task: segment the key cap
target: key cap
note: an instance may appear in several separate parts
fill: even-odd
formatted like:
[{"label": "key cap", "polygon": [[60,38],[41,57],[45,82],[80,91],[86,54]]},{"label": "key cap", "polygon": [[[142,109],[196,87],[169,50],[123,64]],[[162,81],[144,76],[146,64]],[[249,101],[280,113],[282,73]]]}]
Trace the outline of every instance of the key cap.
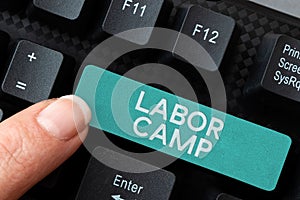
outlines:
[{"label": "key cap", "polygon": [[251,69],[249,77],[244,89],[245,95],[259,97],[269,103],[276,101],[280,102],[288,100],[293,100],[289,102],[300,102],[300,41],[284,35],[276,34],[269,34],[264,37],[258,52],[255,66]]},{"label": "key cap", "polygon": [[[114,35],[119,33],[125,31],[138,28],[147,27],[153,27],[158,26],[164,23],[168,18],[171,11],[172,5],[171,1],[167,0],[156,0],[155,2],[152,0],[112,0],[111,4],[104,21],[102,27],[103,31],[110,35]],[[149,39],[151,35],[151,31],[145,31],[144,35],[138,35],[131,38],[123,38],[139,44],[145,44]]]},{"label": "key cap", "polygon": [[[229,17],[215,12],[199,6],[189,6],[180,9],[177,15],[177,20],[174,25],[175,29],[189,36],[194,39],[210,54],[212,58],[215,62],[217,67],[220,67],[233,34],[235,27],[235,21]],[[180,35],[175,45],[173,53],[179,51],[177,46],[181,39]],[[212,72],[218,69],[211,69]]]},{"label": "key cap", "polygon": [[300,8],[299,1],[297,0],[283,0],[285,1],[279,0],[247,0],[255,3],[278,11],[297,18],[300,18],[300,14],[299,10]]},{"label": "key cap", "polygon": [[98,7],[97,1],[93,0],[50,0],[52,1],[44,0],[33,0],[29,8],[29,15],[38,19],[42,18],[45,21],[52,25],[57,26],[63,30],[75,34],[83,34],[86,30],[91,21],[91,17],[93,16],[93,9]]},{"label": "key cap", "polygon": [[[59,72],[63,65],[64,61],[64,55],[59,52],[26,40],[22,40],[17,43],[17,45],[15,49],[3,82],[2,85],[2,91],[7,94],[14,96],[31,103],[35,103],[49,98],[55,83],[58,78]],[[67,81],[67,77],[65,77],[65,81]]]},{"label": "key cap", "polygon": [[104,199],[119,200],[126,199],[161,200],[168,200],[175,181],[175,176],[170,172],[163,170],[126,156],[101,147],[100,147],[95,150],[94,156],[100,158],[103,160],[109,160],[116,165],[120,166],[124,166],[124,165],[133,167],[130,169],[145,169],[152,170],[151,172],[143,173],[132,173],[120,171],[107,166],[96,159],[92,157],[88,165],[85,175],[83,179],[76,200],[95,200]]},{"label": "key cap", "polygon": [[81,77],[75,93],[86,101],[93,110],[93,116],[90,125],[96,128],[170,155],[194,164],[230,177],[267,191],[273,190],[277,183],[291,144],[291,139],[287,136],[272,130],[221,112],[157,89],[151,87],[92,65],[86,67]]}]

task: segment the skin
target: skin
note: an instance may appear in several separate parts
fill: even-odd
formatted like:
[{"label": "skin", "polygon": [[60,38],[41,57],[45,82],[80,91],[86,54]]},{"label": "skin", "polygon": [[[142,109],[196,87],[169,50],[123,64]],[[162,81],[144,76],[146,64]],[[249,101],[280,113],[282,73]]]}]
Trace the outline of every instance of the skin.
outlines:
[{"label": "skin", "polygon": [[[37,119],[40,113],[53,103],[58,101],[57,99],[53,99],[42,102],[36,104],[0,123],[0,200],[13,200],[19,198],[28,190],[58,167],[76,151],[82,143],[75,125],[75,123],[68,121],[68,137],[64,138],[65,137],[60,138],[48,129],[41,125]],[[60,110],[62,110],[60,114],[62,115],[71,117],[73,103],[70,99],[59,100]],[[80,135],[84,139],[88,131],[88,126],[82,125]],[[65,119],[62,116],[62,121]]]}]

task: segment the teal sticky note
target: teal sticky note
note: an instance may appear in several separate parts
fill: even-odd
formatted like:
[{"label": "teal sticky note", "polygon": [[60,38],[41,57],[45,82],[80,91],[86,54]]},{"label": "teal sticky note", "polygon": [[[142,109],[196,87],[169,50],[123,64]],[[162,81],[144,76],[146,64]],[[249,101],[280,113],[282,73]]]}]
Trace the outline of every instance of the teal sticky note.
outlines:
[{"label": "teal sticky note", "polygon": [[94,66],[87,66],[83,72],[76,90],[76,94],[85,100],[92,110],[92,119],[91,126],[165,153],[246,183],[267,191],[273,190],[276,186],[291,144],[291,140],[288,136],[208,107],[171,94]]}]

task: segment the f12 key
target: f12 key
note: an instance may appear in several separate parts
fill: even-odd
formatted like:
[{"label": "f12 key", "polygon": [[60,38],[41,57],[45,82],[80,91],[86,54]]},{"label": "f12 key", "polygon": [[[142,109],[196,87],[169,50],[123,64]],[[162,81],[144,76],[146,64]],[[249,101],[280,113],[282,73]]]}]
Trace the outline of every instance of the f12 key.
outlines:
[{"label": "f12 key", "polygon": [[[235,23],[234,19],[225,15],[221,14],[200,6],[194,5],[185,5],[180,8],[177,14],[176,19],[174,23],[174,28],[184,34],[189,36],[200,44],[204,49],[209,54],[216,64],[217,68],[219,68],[225,56],[227,50],[235,32]],[[181,40],[180,35],[174,48],[174,54],[180,48],[180,44]],[[207,67],[209,71],[214,71],[219,70],[212,67]]]},{"label": "f12 key", "polygon": [[[256,64],[253,68],[244,89],[245,94],[250,96],[254,94],[255,98],[258,96],[269,103],[274,102],[278,99],[281,101],[300,102],[300,41],[288,36],[277,34],[267,34],[263,39],[261,46],[260,46],[256,60]],[[267,100],[271,98],[271,101]]]}]

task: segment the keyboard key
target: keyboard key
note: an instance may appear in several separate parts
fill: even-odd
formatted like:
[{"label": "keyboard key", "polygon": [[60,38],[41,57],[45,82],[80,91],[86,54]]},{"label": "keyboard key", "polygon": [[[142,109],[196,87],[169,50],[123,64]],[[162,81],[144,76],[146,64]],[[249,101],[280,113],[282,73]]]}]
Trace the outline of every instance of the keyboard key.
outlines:
[{"label": "keyboard key", "polygon": [[261,96],[261,98],[265,98],[272,99],[272,101],[287,99],[295,101],[300,103],[300,41],[290,37],[284,35],[274,34],[269,34],[264,37],[256,58],[257,62],[251,71],[249,78],[245,86],[244,90],[246,95],[252,95],[256,97]]},{"label": "keyboard key", "polygon": [[[153,27],[157,26],[161,24],[167,20],[171,11],[172,5],[171,1],[167,0],[156,0],[155,2],[152,0],[112,0],[111,4],[104,21],[102,27],[105,32],[111,35],[117,34],[121,32],[133,29],[145,27]],[[140,44],[145,44],[149,39],[151,35],[151,31],[146,31],[143,35],[137,36],[132,37],[134,38],[123,38]]]},{"label": "keyboard key", "polygon": [[[174,25],[175,29],[177,28],[180,32],[189,36],[195,40],[210,54],[212,58],[215,62],[217,67],[220,67],[221,64],[233,34],[235,27],[235,22],[232,18],[199,6],[190,6],[187,8],[181,8],[177,15],[177,20]],[[180,42],[180,36],[175,45],[174,49],[174,53],[178,51],[178,42]],[[212,72],[218,69],[211,69]]]},{"label": "keyboard key", "polygon": [[105,160],[109,160],[113,159],[113,163],[123,167],[125,162],[127,166],[132,166],[132,169],[146,169],[151,170],[151,172],[143,173],[130,173],[121,171],[111,168],[92,157],[87,168],[86,173],[83,179],[76,200],[95,200],[104,199],[119,200],[126,199],[161,200],[168,200],[175,181],[175,176],[169,172],[155,167],[142,162],[101,147],[98,147],[94,156]]},{"label": "keyboard key", "polygon": [[64,55],[61,53],[43,46],[24,40],[18,42],[16,47],[11,60],[9,64],[9,67],[3,82],[2,87],[3,92],[31,103],[35,103],[49,98],[60,70],[62,66],[64,59]]},{"label": "keyboard key", "polygon": [[288,15],[293,16],[300,19],[300,13],[299,11],[300,7],[299,2],[298,0],[283,0],[285,1],[279,0],[247,0],[255,3],[278,11]]},{"label": "keyboard key", "polygon": [[91,126],[148,147],[179,158],[194,164],[268,191],[273,190],[277,183],[291,144],[291,139],[287,136],[266,128],[196,103],[118,75],[95,66],[87,66],[81,77],[75,93],[86,101],[93,110]]},{"label": "keyboard key", "polygon": [[29,15],[37,18],[41,18],[45,21],[52,25],[57,26],[62,29],[71,33],[75,32],[76,34],[83,33],[91,20],[93,8],[97,5],[97,1],[93,0],[50,0],[52,1],[44,0],[32,0],[32,3],[29,9]]}]

